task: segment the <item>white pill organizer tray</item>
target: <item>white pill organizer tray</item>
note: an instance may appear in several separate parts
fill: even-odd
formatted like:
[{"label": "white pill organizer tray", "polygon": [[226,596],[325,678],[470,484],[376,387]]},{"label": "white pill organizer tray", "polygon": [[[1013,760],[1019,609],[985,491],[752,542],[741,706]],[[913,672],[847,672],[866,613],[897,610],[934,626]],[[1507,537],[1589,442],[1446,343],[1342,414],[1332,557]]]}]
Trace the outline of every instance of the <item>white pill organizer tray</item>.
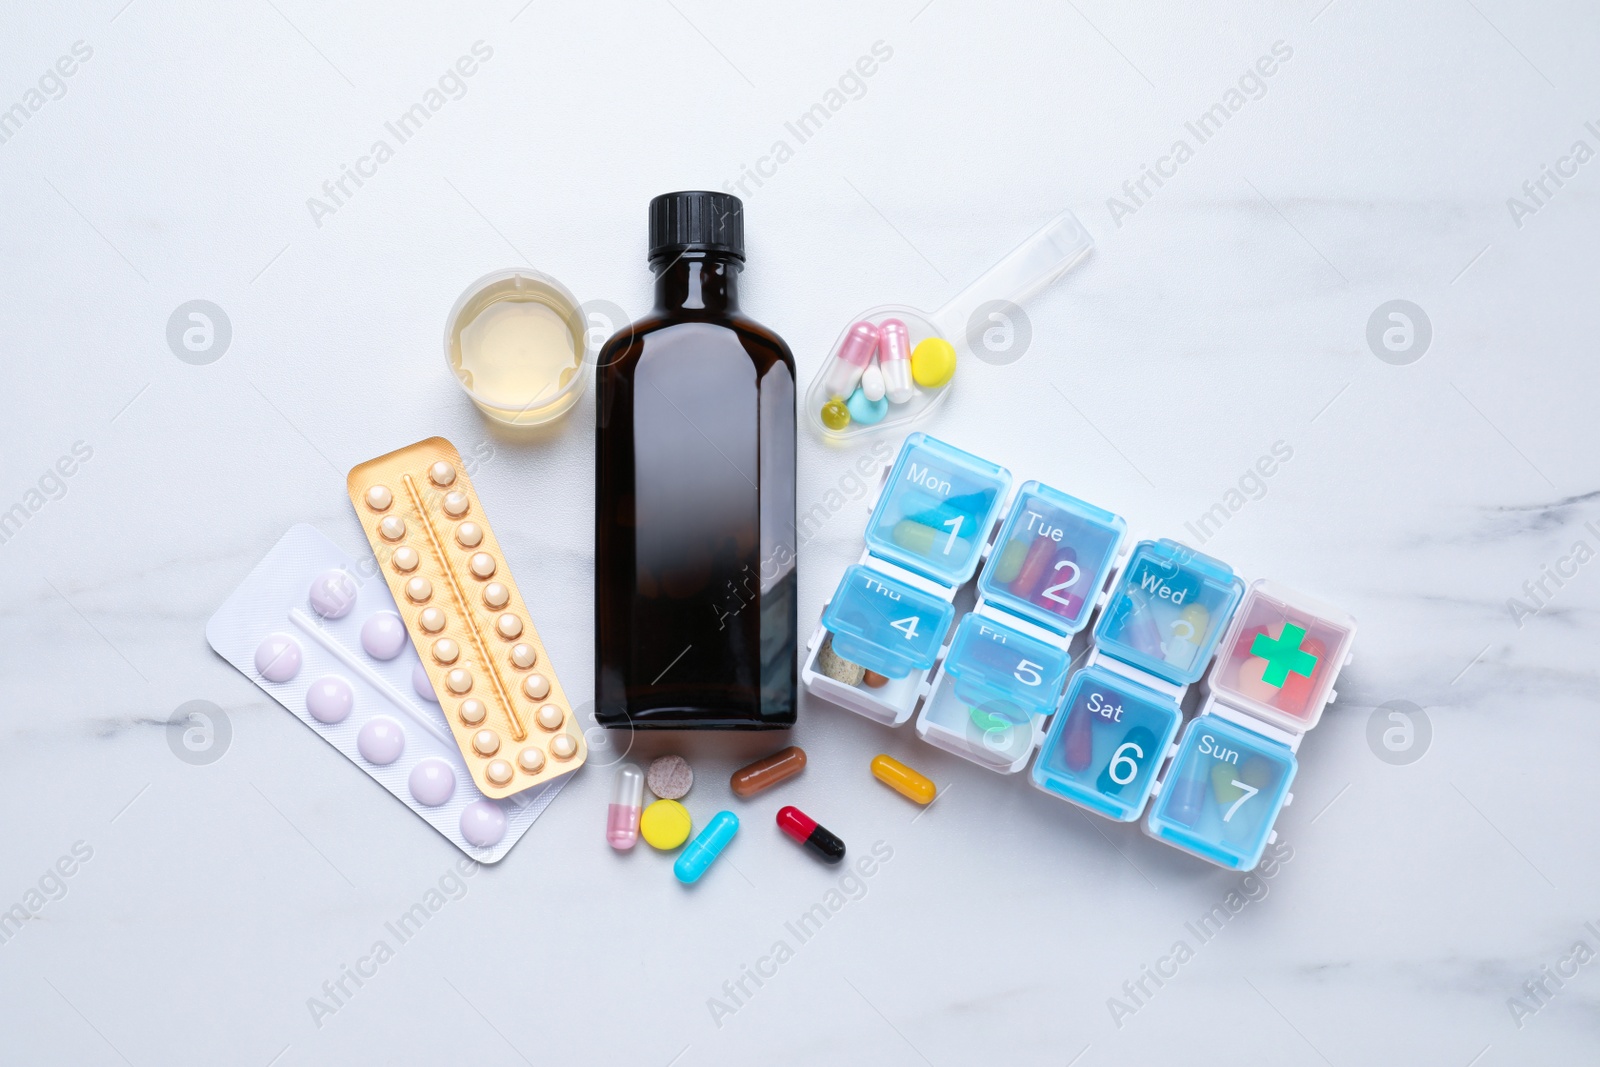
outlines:
[{"label": "white pill organizer tray", "polygon": [[[1124,519],[1036,481],[1022,485],[1006,507],[1012,477],[1007,470],[920,433],[906,439],[871,511],[862,560],[847,569],[809,643],[802,682],[815,695],[893,728],[915,719],[919,738],[998,773],[1020,773],[1032,758],[1031,782],[1043,791],[1115,821],[1138,821],[1153,838],[1228,869],[1252,870],[1271,841],[1278,812],[1290,803],[1299,742],[1335,698],[1334,681],[1348,659],[1357,624],[1348,613],[1265,580],[1246,586],[1230,566],[1170,540],[1141,541],[1127,550]],[[1189,686],[1203,684],[1200,711],[1184,726],[1181,704]],[[976,573],[975,605],[956,623],[955,598]],[[1070,645],[1093,622],[1082,666],[1073,672]],[[850,684],[861,672],[830,671],[837,657],[877,674]]]},{"label": "white pill organizer tray", "polygon": [[383,578],[362,578],[355,562],[315,528],[300,523],[286,533],[210,619],[205,634],[214,650],[470,857],[485,864],[499,861],[552,801],[568,778],[562,777],[498,800],[485,797],[475,786]]}]

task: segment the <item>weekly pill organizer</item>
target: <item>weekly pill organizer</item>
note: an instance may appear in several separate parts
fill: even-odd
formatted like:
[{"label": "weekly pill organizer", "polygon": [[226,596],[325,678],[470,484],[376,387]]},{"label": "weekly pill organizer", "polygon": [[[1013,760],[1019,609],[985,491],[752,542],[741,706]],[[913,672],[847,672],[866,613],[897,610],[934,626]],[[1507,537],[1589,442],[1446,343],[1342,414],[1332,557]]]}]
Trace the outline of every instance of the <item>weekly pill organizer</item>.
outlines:
[{"label": "weekly pill organizer", "polygon": [[[1143,823],[1146,834],[1222,867],[1247,871],[1258,864],[1280,810],[1289,804],[1299,742],[1335,698],[1334,681],[1349,657],[1357,624],[1348,613],[1265,579],[1247,587],[1229,565],[1168,539],[1128,544],[1125,519],[1048,486],[1028,481],[1012,497],[1010,472],[918,432],[907,437],[872,506],[861,560],[847,569],[809,642],[801,682],[818,697],[894,728],[915,718],[919,738],[998,773],[1029,772],[1034,787],[1110,820]],[[833,669],[824,649],[885,679],[876,686]],[[976,574],[974,606],[957,622],[954,600]],[[1203,695],[1198,713],[1184,725],[1182,698],[1198,682]]]},{"label": "weekly pill organizer", "polygon": [[303,524],[292,527],[209,620],[205,634],[213,649],[465,853],[482,863],[498,862],[535,821],[569,779],[563,776],[503,799],[489,798],[476,788],[385,582],[374,576],[364,577],[357,563],[315,528]]}]

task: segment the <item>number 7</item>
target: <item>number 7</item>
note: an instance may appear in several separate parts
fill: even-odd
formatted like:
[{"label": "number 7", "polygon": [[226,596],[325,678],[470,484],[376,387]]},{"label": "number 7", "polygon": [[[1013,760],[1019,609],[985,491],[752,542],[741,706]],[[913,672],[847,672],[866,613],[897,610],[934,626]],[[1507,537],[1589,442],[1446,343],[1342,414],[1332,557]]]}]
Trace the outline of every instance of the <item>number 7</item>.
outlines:
[{"label": "number 7", "polygon": [[1223,823],[1229,822],[1240,806],[1259,792],[1259,788],[1234,779],[1230,784],[1244,792],[1236,799],[1223,816]]}]

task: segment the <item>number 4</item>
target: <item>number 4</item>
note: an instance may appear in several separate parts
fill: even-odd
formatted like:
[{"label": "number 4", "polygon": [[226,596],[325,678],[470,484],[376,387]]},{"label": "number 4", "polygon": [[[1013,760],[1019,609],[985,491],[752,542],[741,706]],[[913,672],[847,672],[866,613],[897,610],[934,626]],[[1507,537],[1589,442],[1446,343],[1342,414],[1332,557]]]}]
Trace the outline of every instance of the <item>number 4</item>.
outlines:
[{"label": "number 4", "polygon": [[891,626],[902,631],[907,640],[913,639],[917,636],[918,628],[918,616],[912,616],[897,621],[891,622]]}]

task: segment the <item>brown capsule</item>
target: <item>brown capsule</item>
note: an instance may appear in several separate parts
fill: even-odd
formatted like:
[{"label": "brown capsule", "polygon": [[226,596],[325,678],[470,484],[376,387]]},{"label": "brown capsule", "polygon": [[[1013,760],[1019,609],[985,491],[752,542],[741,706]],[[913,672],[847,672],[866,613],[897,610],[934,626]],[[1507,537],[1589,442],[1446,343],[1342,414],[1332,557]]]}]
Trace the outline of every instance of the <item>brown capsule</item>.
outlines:
[{"label": "brown capsule", "polygon": [[748,798],[800,773],[806,765],[806,754],[799,746],[791,746],[733,772],[730,781],[731,789],[736,796]]},{"label": "brown capsule", "polygon": [[869,670],[864,671],[863,680],[864,684],[871,688],[879,688],[887,684],[888,680],[886,676],[885,676]]}]

